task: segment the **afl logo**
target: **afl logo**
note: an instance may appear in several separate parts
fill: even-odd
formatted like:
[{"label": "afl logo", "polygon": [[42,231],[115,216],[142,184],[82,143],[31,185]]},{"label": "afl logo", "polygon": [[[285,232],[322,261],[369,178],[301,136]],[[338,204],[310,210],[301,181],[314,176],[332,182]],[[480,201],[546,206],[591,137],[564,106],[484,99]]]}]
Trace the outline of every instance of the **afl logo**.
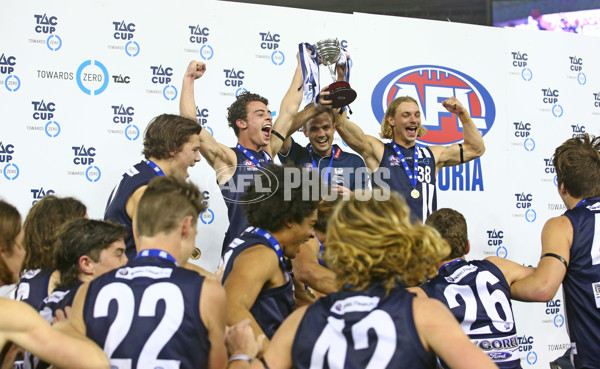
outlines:
[{"label": "afl logo", "polygon": [[417,140],[421,143],[428,145],[451,144],[463,141],[462,126],[456,115],[450,113],[442,106],[441,101],[454,96],[460,101],[470,114],[473,121],[483,136],[491,129],[495,118],[495,105],[490,93],[477,81],[464,73],[446,67],[430,65],[419,65],[399,69],[385,76],[376,86],[373,92],[371,101],[373,112],[377,120],[381,123],[390,102],[396,97],[405,96],[413,97],[418,103],[421,114],[421,124],[428,129],[428,133]]},{"label": "afl logo", "polygon": [[249,167],[253,167],[255,166],[253,162],[249,160],[246,160],[244,163],[245,166]]}]

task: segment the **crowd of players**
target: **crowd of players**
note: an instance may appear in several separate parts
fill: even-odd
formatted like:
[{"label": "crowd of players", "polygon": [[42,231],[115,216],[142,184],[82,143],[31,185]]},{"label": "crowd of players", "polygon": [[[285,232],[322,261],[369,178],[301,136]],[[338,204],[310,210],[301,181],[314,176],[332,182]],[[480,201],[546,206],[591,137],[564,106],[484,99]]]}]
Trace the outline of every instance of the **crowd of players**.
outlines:
[{"label": "crowd of players", "polygon": [[[33,206],[21,226],[21,216],[11,204],[0,199],[0,321],[1,368],[45,368],[51,366],[70,368],[338,368],[349,367],[390,368],[521,368],[511,300],[549,301],[563,283],[571,342],[570,361],[575,368],[600,368],[600,230],[600,144],[600,139],[585,135],[568,140],[556,149],[554,158],[559,194],[568,209],[564,215],[548,220],[542,232],[542,256],[536,269],[499,258],[465,261],[470,248],[465,217],[453,209],[437,209],[435,176],[442,167],[460,164],[483,155],[484,141],[463,105],[452,96],[441,104],[462,122],[464,142],[447,146],[416,146],[416,139],[425,134],[417,100],[400,96],[390,103],[382,123],[381,139],[367,135],[343,113],[331,109],[326,89],[317,104],[310,104],[300,111],[302,75],[300,60],[274,123],[265,97],[244,91],[228,109],[227,119],[238,140],[236,147],[223,146],[195,120],[194,83],[207,71],[204,63],[192,61],[184,76],[179,115],[162,114],[151,121],[144,134],[144,159],[128,170],[110,195],[104,220],[88,219],[85,205],[76,199],[48,195]],[[201,191],[187,179],[189,169],[203,156],[214,170],[227,205],[230,224],[225,237],[221,266],[214,274],[187,262],[197,245],[197,219],[206,208]],[[311,143],[303,148],[290,137],[301,128]],[[332,144],[335,131],[359,156]],[[272,163],[277,154],[283,166]]]}]

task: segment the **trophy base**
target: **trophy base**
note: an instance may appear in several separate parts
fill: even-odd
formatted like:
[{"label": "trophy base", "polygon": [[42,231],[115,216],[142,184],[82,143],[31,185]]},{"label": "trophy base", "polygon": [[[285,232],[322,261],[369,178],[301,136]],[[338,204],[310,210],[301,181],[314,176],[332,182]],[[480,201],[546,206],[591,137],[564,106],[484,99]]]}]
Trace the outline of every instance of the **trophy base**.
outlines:
[{"label": "trophy base", "polygon": [[357,95],[356,91],[351,88],[348,82],[343,81],[339,81],[331,84],[326,88],[330,93],[329,100],[332,100],[332,108],[339,108],[350,104],[356,99]]}]

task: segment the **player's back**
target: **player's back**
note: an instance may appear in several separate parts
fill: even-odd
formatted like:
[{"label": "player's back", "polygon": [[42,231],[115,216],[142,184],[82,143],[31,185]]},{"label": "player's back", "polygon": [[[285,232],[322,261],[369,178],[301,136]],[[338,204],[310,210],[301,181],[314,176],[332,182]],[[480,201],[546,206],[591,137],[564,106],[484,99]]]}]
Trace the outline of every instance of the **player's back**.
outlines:
[{"label": "player's back", "polygon": [[113,190],[108,200],[104,216],[104,220],[113,220],[125,226],[127,230],[128,234],[125,240],[126,246],[126,253],[129,260],[133,259],[136,255],[136,249],[133,236],[132,225],[132,220],[127,213],[126,208],[127,203],[131,195],[140,187],[148,184],[150,180],[158,175],[156,171],[150,166],[146,160],[144,160],[128,169],[123,175],[118,185]]},{"label": "player's back", "polygon": [[36,310],[48,295],[49,284],[53,270],[48,270],[36,269],[26,271],[21,277],[18,283],[16,294],[16,300],[26,302]]},{"label": "player's back", "polygon": [[565,212],[573,227],[573,239],[570,251],[570,259],[566,275],[563,281],[568,325],[571,342],[575,343],[574,358],[575,368],[600,368],[598,357],[600,350],[600,299],[600,197],[593,197],[585,200],[573,209]]},{"label": "player's back", "polygon": [[413,296],[401,287],[393,290],[385,297],[385,290],[377,285],[365,291],[339,291],[321,298],[308,308],[298,328],[292,348],[292,360],[294,367],[299,369],[312,368],[361,368],[372,367],[396,369],[407,369],[436,368],[435,357],[425,350],[418,335],[413,316]]},{"label": "player's back", "polygon": [[124,267],[107,273],[91,283],[86,296],[83,316],[88,336],[104,349],[111,362],[111,367],[122,368],[206,368],[210,346],[207,336],[207,330],[200,317],[199,302],[201,290],[204,278],[196,273],[179,267],[157,250],[149,250],[157,252],[149,256],[141,256],[131,261]]},{"label": "player's back", "polygon": [[510,298],[510,287],[501,271],[492,263],[486,260],[472,261],[468,262],[462,259],[456,259],[441,267],[437,276],[420,286],[429,297],[438,299],[447,306],[460,323],[463,330],[471,339],[480,348],[502,369],[510,369],[521,368],[518,347],[518,342]]}]

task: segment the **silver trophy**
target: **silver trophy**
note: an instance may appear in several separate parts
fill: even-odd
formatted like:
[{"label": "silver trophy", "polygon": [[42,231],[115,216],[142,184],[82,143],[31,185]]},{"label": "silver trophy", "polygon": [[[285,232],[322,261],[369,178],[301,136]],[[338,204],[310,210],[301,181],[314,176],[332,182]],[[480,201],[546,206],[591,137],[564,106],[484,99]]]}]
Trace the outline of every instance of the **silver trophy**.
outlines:
[{"label": "silver trophy", "polygon": [[[349,64],[346,52],[341,48],[340,43],[337,39],[325,39],[318,42],[312,46],[317,54],[314,57],[312,73],[314,79],[318,80],[318,65],[323,65],[327,66],[334,82],[326,88],[330,93],[327,100],[332,100],[332,108],[339,108],[348,105],[355,100],[357,93],[350,86],[348,82],[349,76]],[[337,66],[338,64],[345,69],[344,73],[343,80],[338,81],[338,75]]]},{"label": "silver trophy", "polygon": [[[336,65],[340,60],[342,51],[340,43],[337,39],[326,39],[317,42],[314,46],[317,51],[317,58],[320,64],[327,66],[334,82],[328,86],[327,90],[330,92],[329,99],[332,100],[332,107],[337,108],[348,105],[356,99],[357,92],[350,88],[348,81],[338,81],[337,74]],[[347,62],[343,64],[346,69],[350,67]]]}]

